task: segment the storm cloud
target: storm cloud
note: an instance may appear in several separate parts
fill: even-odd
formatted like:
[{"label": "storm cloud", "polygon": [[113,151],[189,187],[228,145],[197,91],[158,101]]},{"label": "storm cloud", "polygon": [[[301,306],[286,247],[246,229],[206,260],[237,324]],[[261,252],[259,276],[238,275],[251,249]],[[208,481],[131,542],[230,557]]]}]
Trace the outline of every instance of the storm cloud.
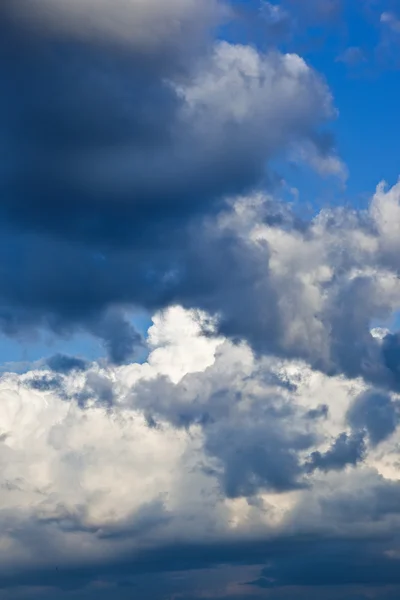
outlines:
[{"label": "storm cloud", "polygon": [[[237,288],[241,285],[240,272],[257,269],[251,252],[245,251],[236,233],[213,231],[202,221],[222,209],[225,199],[251,190],[268,180],[268,160],[304,139],[316,140],[316,129],[334,114],[330,94],[324,82],[297,55],[263,54],[250,47],[214,41],[211,33],[219,20],[229,18],[220,2],[184,0],[170,3],[149,2],[72,2],[38,0],[28,6],[21,2],[3,3],[1,10],[3,58],[0,65],[0,76],[5,84],[1,104],[3,143],[8,153],[1,170],[1,207],[3,286],[0,322],[7,336],[45,326],[62,336],[82,327],[105,341],[111,360],[119,362],[131,357],[135,340],[122,313],[111,343],[105,324],[106,315],[143,306],[151,310],[181,299],[195,306],[211,294],[218,294],[220,274],[212,264],[219,252],[219,269],[226,271],[233,262],[239,270]],[[220,297],[212,312],[225,311]],[[196,284],[190,280],[195,271],[199,274]],[[259,285],[249,276],[248,286]]]}]

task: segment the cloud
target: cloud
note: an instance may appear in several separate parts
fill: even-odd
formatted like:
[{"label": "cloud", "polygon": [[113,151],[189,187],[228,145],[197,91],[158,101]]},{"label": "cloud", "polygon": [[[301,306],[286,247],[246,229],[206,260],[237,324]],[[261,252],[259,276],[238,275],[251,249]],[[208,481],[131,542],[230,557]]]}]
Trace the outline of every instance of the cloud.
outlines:
[{"label": "cloud", "polygon": [[366,61],[365,55],[363,51],[360,47],[356,46],[350,46],[341,54],[336,58],[337,62],[341,62],[351,67],[358,65]]},{"label": "cloud", "polygon": [[[222,2],[190,0],[109,1],[17,0],[1,6],[0,76],[6,83],[0,102],[0,123],[5,157],[1,166],[0,253],[1,270],[0,327],[5,335],[22,336],[49,329],[62,338],[82,330],[101,340],[109,361],[91,362],[61,353],[34,364],[24,373],[3,372],[0,381],[0,586],[5,596],[90,597],[213,598],[280,597],[314,595],[316,586],[334,598],[333,587],[342,586],[340,593],[388,583],[398,587],[398,534],[400,530],[398,464],[399,332],[377,328],[399,310],[399,250],[400,186],[380,184],[364,211],[342,207],[324,208],[310,218],[280,199],[271,165],[298,149],[302,161],[320,173],[345,178],[346,170],[325,127],[336,116],[332,95],[323,79],[297,55],[221,41],[218,26],[233,15]],[[287,5],[264,3],[259,17],[270,36],[283,39],[295,22],[336,23],[342,2],[303,2],[289,15]],[[146,340],[134,329],[132,315],[140,307],[156,313]],[[145,345],[150,355],[142,362],[134,362]]]},{"label": "cloud", "polygon": [[[239,261],[240,241],[223,237],[211,241],[203,217],[214,219],[227,198],[257,187],[268,179],[268,161],[286,150],[291,143],[312,137],[321,124],[334,117],[330,92],[316,73],[296,54],[260,53],[252,47],[213,41],[211,34],[219,8],[213,1],[176,0],[170,3],[137,1],[113,3],[73,2],[38,0],[32,5],[5,2],[2,8],[3,45],[13,56],[0,64],[0,77],[11,82],[1,100],[3,141],[7,148],[7,158],[2,167],[2,239],[0,251],[4,265],[0,326],[7,335],[27,334],[39,327],[50,328],[60,336],[82,328],[103,339],[111,360],[119,362],[129,359],[137,339],[125,314],[139,305],[152,310],[180,301],[190,282],[189,269],[208,271],[203,247],[223,247],[224,271],[232,260]],[[197,299],[210,293],[218,296],[219,275],[192,290],[194,307]],[[119,319],[119,325],[106,326],[110,319]]]},{"label": "cloud", "polygon": [[40,391],[54,391],[61,390],[63,383],[63,379],[59,376],[55,376],[42,375],[38,376],[35,376],[30,379],[28,383],[31,388]]},{"label": "cloud", "polygon": [[89,323],[88,327],[90,331],[102,339],[108,355],[111,361],[115,364],[121,364],[134,358],[136,352],[143,347],[143,341],[141,336],[130,322],[119,313],[114,311],[107,313],[99,319],[94,320],[93,325]]},{"label": "cloud", "polygon": [[400,366],[400,347],[399,345],[400,337],[398,333],[392,335],[390,332],[386,332],[386,335],[383,336],[382,346],[382,350],[385,364],[388,369],[392,372],[394,377],[397,379]]},{"label": "cloud", "polygon": [[[357,553],[363,574],[374,559],[379,567],[370,580],[379,583],[385,574],[396,584],[387,551],[395,552],[398,524],[398,483],[396,479],[396,431],[386,439],[388,453],[383,461],[374,445],[364,445],[363,433],[343,434],[349,415],[361,392],[368,393],[365,385],[313,371],[303,363],[256,356],[247,344],[236,345],[225,339],[203,338],[202,328],[206,315],[175,308],[155,316],[150,337],[151,350],[147,363],[104,367],[92,363],[86,371],[74,370],[54,376],[62,378],[62,386],[31,386],[31,381],[54,377],[46,366],[22,375],[6,373],[0,382],[3,415],[0,459],[3,475],[0,497],[3,523],[0,550],[0,585],[6,591],[35,588],[47,596],[75,590],[89,599],[99,580],[107,582],[108,595],[121,580],[140,586],[147,572],[166,579],[166,589],[175,589],[174,571],[187,572],[187,593],[193,595],[194,573],[220,565],[246,565],[251,571],[226,575],[230,585],[252,581],[264,587],[332,585],[335,574],[342,585],[369,583],[359,570],[345,570],[348,553]],[[295,556],[316,557],[322,562],[318,577],[304,568],[301,579]],[[322,396],[330,410],[317,408]],[[335,563],[331,558],[341,553],[344,558]],[[212,574],[207,571],[207,585],[212,586]],[[323,419],[309,418],[317,410]],[[311,453],[313,469],[306,468]],[[362,532],[368,543],[358,541]],[[352,464],[351,474],[343,467]],[[262,580],[256,577],[263,568]]]},{"label": "cloud", "polygon": [[285,492],[301,488],[305,483],[301,480],[302,472],[298,454],[302,450],[309,448],[314,442],[312,435],[302,434],[282,430],[282,423],[271,420],[270,429],[266,422],[257,424],[253,423],[243,427],[242,423],[224,425],[213,428],[206,433],[206,449],[208,453],[217,458],[221,467],[216,469],[225,493],[228,498],[256,495],[261,490],[277,492]]},{"label": "cloud", "polygon": [[396,569],[396,563],[389,558],[364,549],[360,543],[333,542],[324,546],[312,545],[303,547],[295,545],[298,554],[296,558],[292,553],[286,558],[282,556],[274,566],[264,569],[262,577],[251,584],[266,588],[285,586],[335,586],[358,585],[370,586],[399,584],[399,579]]},{"label": "cloud", "polygon": [[[187,272],[188,279],[182,281],[181,302],[189,307],[194,305],[217,316],[217,330],[235,340],[247,339],[256,352],[300,359],[328,374],[341,373],[350,378],[362,377],[375,385],[397,389],[396,373],[393,369],[394,354],[389,368],[387,343],[371,334],[371,324],[374,319],[385,319],[398,309],[397,248],[397,239],[390,225],[395,221],[398,208],[399,185],[387,191],[380,185],[367,210],[360,212],[344,209],[324,209],[310,221],[303,221],[267,196],[255,196],[237,201],[232,212],[221,216],[219,226],[209,225],[209,244],[201,250],[205,272],[188,251],[187,258],[193,263]],[[223,290],[212,284],[223,270],[225,274]],[[197,297],[192,291],[208,289],[208,293]]]},{"label": "cloud", "polygon": [[361,394],[354,402],[349,411],[348,418],[350,424],[357,429],[367,429],[372,444],[376,445],[383,441],[393,434],[397,426],[399,417],[398,413],[398,409],[396,405],[389,396],[372,390]]},{"label": "cloud", "polygon": [[327,418],[329,414],[329,408],[326,404],[322,404],[317,407],[318,408],[311,409],[307,412],[306,417],[312,419]]},{"label": "cloud", "polygon": [[[371,324],[374,319],[385,318],[398,309],[396,272],[398,243],[390,224],[397,218],[399,186],[386,190],[380,185],[367,211],[361,212],[339,209],[324,210],[311,221],[302,220],[287,208],[267,195],[240,197],[216,218],[191,225],[185,235],[185,254],[171,247],[164,255],[165,260],[172,251],[175,257],[174,270],[165,278],[162,264],[153,272],[144,270],[145,254],[135,264],[130,249],[113,253],[99,263],[83,262],[79,251],[75,256],[73,246],[64,257],[69,256],[60,282],[55,250],[43,250],[43,261],[48,260],[48,275],[41,278],[42,285],[32,289],[29,302],[38,307],[32,314],[29,307],[3,311],[3,327],[11,333],[22,327],[33,327],[35,318],[66,336],[75,322],[102,337],[114,361],[121,361],[141,344],[140,336],[130,327],[128,316],[121,316],[117,310],[102,312],[100,306],[112,303],[114,298],[127,299],[126,294],[145,304],[166,304],[178,301],[189,308],[194,307],[207,311],[214,320],[214,331],[238,340],[247,339],[257,352],[300,359],[329,374],[342,373],[348,377],[363,377],[375,385],[397,389],[394,343],[371,335]],[[50,313],[41,314],[45,280],[52,287]],[[34,249],[42,259],[41,244],[36,238]],[[80,285],[72,290],[69,282],[77,277]],[[92,313],[94,296],[98,308]],[[13,286],[6,286],[7,293],[12,294]]]},{"label": "cloud", "polygon": [[312,453],[308,466],[309,470],[319,469],[323,471],[336,470],[340,470],[349,465],[354,465],[363,460],[366,449],[363,434],[354,434],[350,436],[344,432],[338,436],[329,449],[323,453],[316,451]]},{"label": "cloud", "polygon": [[77,357],[65,355],[58,353],[47,359],[46,363],[49,368],[54,372],[64,374],[68,374],[74,371],[84,371],[88,367],[88,363],[84,359]]}]

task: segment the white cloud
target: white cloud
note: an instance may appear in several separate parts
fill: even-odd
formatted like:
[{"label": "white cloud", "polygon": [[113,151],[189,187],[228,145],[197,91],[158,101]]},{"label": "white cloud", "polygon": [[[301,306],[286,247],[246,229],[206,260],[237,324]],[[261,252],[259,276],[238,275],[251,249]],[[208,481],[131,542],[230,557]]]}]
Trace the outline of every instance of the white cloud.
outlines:
[{"label": "white cloud", "polygon": [[[159,375],[166,375],[175,383],[181,380],[184,375],[191,372],[202,371],[213,363],[217,347],[221,344],[222,340],[215,337],[206,338],[201,335],[202,327],[207,326],[206,317],[200,313],[184,311],[180,306],[168,309],[165,313],[158,314],[153,318],[154,324],[148,331],[148,341],[153,350],[149,358],[149,364]],[[190,352],[186,351],[190,345]]]},{"label": "white cloud", "polygon": [[333,117],[335,113],[330,92],[326,85],[306,63],[297,54],[286,54],[272,53],[264,55],[249,46],[235,45],[222,42],[217,44],[211,59],[188,86],[179,89],[187,104],[187,118],[208,135],[212,143],[219,142],[222,133],[229,134],[233,127],[233,135],[237,127],[241,137],[236,140],[237,145],[249,142],[249,152],[262,148],[269,153],[286,146],[293,138],[305,136],[314,124]]},{"label": "white cloud", "polygon": [[[301,514],[301,527],[315,528],[304,515],[304,506],[317,501],[319,490],[331,486],[329,494],[333,502],[339,486],[348,486],[346,475],[316,475],[310,491],[299,489],[277,494],[268,489],[268,479],[253,490],[258,502],[249,504],[242,498],[227,499],[220,494],[218,473],[228,458],[215,444],[224,431],[241,432],[242,443],[253,444],[258,431],[279,436],[276,443],[290,444],[291,436],[313,434],[315,439],[311,447],[297,450],[304,461],[313,448],[327,449],[341,432],[347,429],[346,413],[354,399],[365,387],[361,380],[354,382],[314,372],[302,362],[279,361],[272,358],[256,359],[247,346],[200,338],[197,316],[178,307],[155,316],[149,337],[153,348],[147,364],[126,366],[109,370],[91,369],[112,381],[117,394],[111,410],[95,404],[85,410],[59,396],[57,391],[35,392],[29,386],[29,379],[43,374],[42,370],[21,375],[6,374],[0,382],[1,424],[0,458],[2,474],[0,503],[3,525],[0,543],[1,576],[10,568],[53,567],[61,560],[68,565],[101,560],[143,548],[155,548],[175,540],[206,542],[269,536],[286,527]],[[210,431],[190,422],[188,429],[177,428],[173,415],[186,410],[191,414],[207,411],[211,417]],[[370,453],[367,464],[395,480],[395,472],[376,450]],[[77,392],[85,386],[85,374],[69,375],[65,388]],[[308,412],[317,409],[322,402],[329,408],[325,417],[307,417]],[[387,457],[400,441],[397,433],[385,444]],[[146,421],[149,410],[159,425],[150,427]],[[369,486],[367,470],[363,486]],[[214,447],[218,455],[209,454]],[[36,551],[40,539],[41,552]]]},{"label": "white cloud", "polygon": [[[387,368],[382,360],[386,332],[371,328],[372,321],[399,308],[397,227],[400,186],[389,189],[379,186],[368,210],[362,213],[340,209],[324,210],[304,227],[286,207],[263,195],[240,199],[218,220],[220,229],[237,230],[244,242],[265,258],[260,272],[277,293],[279,317],[286,326],[271,355],[257,356],[244,341],[236,344],[221,337],[202,337],[202,329],[216,324],[203,313],[176,306],[155,315],[148,336],[150,352],[147,362],[112,368],[93,364],[88,371],[60,376],[38,366],[24,375],[8,373],[0,379],[0,465],[3,475],[1,491],[0,579],[12,568],[26,573],[29,567],[52,568],[61,561],[71,568],[79,562],[123,561],[126,556],[175,543],[228,543],[291,534],[339,531],[344,536],[362,531],[366,521],[372,538],[399,526],[397,514],[389,519],[397,492],[397,450],[400,438],[386,418],[397,418],[398,403],[396,371],[396,339]],[[382,441],[378,444],[370,443],[369,422],[359,432],[347,414],[357,397],[374,384],[385,387],[382,418],[377,424]],[[389,493],[390,505],[376,499],[379,513],[370,524],[368,502]],[[261,317],[271,309],[262,286],[258,287]],[[347,521],[343,503],[358,511],[354,524]],[[263,320],[255,316],[260,339],[268,341]],[[364,436],[358,454],[350,454],[357,436]],[[355,497],[355,487],[362,484],[365,494],[359,501]],[[357,412],[358,423],[366,416]]]}]

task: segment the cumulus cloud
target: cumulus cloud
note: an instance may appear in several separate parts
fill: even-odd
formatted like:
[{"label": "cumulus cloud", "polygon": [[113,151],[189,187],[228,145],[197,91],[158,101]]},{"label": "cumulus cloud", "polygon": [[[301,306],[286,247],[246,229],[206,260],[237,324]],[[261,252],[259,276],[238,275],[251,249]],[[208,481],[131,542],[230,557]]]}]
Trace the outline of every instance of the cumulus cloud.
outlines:
[{"label": "cumulus cloud", "polygon": [[105,41],[121,45],[129,45],[143,49],[150,53],[165,47],[184,42],[193,42],[193,36],[202,32],[201,24],[210,24],[222,10],[214,0],[206,0],[200,3],[196,0],[175,0],[165,3],[155,0],[117,0],[112,3],[108,0],[34,0],[28,4],[22,0],[6,1],[3,10],[10,22],[19,27],[24,27],[28,33],[39,29],[53,35],[64,35],[70,38],[102,43]]},{"label": "cumulus cloud", "polygon": [[389,396],[375,391],[368,391],[359,396],[349,410],[348,418],[351,425],[359,429],[366,429],[369,435],[372,444],[377,445],[395,432],[399,419],[397,403],[396,405]]},{"label": "cumulus cloud", "polygon": [[[317,579],[296,580],[297,567],[286,565],[288,546],[326,559],[331,574],[345,567],[344,559],[337,566],[329,560],[335,547],[351,550],[356,529],[368,531],[369,551],[359,555],[365,570],[373,556],[386,569],[390,562],[380,547],[383,532],[387,537],[387,548],[396,548],[391,528],[398,518],[397,486],[394,453],[391,465],[380,457],[373,436],[364,442],[363,433],[343,434],[357,395],[368,392],[365,384],[316,373],[302,363],[256,356],[246,344],[236,345],[225,339],[203,338],[202,329],[206,316],[177,307],[156,316],[150,334],[152,349],[147,363],[101,368],[94,363],[85,370],[60,371],[61,385],[32,387],[32,380],[55,377],[47,365],[23,375],[8,373],[1,379],[2,424],[0,454],[3,476],[0,498],[3,522],[1,552],[0,585],[10,592],[22,585],[48,594],[73,587],[89,598],[99,578],[108,583],[108,593],[121,581],[140,582],[140,574],[151,570],[164,571],[205,569],[224,563],[253,565],[254,585],[265,587],[271,576],[277,585],[318,585]],[[398,435],[396,431],[385,441],[394,450]],[[260,580],[254,565],[262,565],[270,557]],[[328,586],[334,574],[320,575]],[[364,583],[356,574],[346,583]],[[325,416],[323,420],[310,417],[313,411]],[[313,535],[314,541],[304,543],[304,534]],[[329,411],[318,404],[325,397]],[[242,583],[249,579],[249,572],[242,574]],[[350,476],[345,467],[358,470]]]},{"label": "cumulus cloud", "polygon": [[281,37],[288,33],[292,26],[292,18],[290,12],[286,10],[283,6],[266,1],[263,1],[260,6],[261,15],[267,26],[268,34],[274,37]]},{"label": "cumulus cloud", "polygon": [[[283,598],[286,588],[344,585],[398,584],[399,486],[398,482],[399,332],[383,327],[400,309],[399,254],[400,185],[379,185],[365,210],[333,206],[308,217],[281,199],[273,184],[272,162],[294,152],[320,174],[346,178],[346,169],[325,126],[337,114],[328,85],[300,56],[222,40],[215,28],[233,15],[224,3],[211,0],[124,0],[110,1],[16,0],[0,7],[0,79],[6,83],[0,102],[2,141],[0,235],[0,329],[10,337],[48,329],[62,338],[81,330],[100,339],[110,360],[94,362],[60,353],[32,365],[26,373],[3,372],[0,378],[0,588],[10,597],[30,593],[52,598],[148,595],[140,577],[154,572],[150,597],[262,597]],[[294,21],[286,6],[265,2],[259,15],[271,35],[283,36]],[[343,3],[330,0],[292,9],[299,18],[334,21]],[[143,307],[155,315],[145,341],[132,324],[132,313]],[[212,588],[205,589],[198,571],[206,572]],[[150,353],[144,362],[134,362],[145,346]]]},{"label": "cumulus cloud", "polygon": [[350,436],[346,433],[342,433],[338,437],[327,451],[323,453],[319,451],[315,451],[311,454],[311,458],[308,467],[310,470],[319,469],[323,471],[336,470],[341,470],[347,465],[355,465],[364,458],[365,450],[365,446],[363,434],[358,433]]},{"label": "cumulus cloud", "polygon": [[[210,243],[203,217],[213,218],[227,197],[253,189],[268,180],[268,161],[301,140],[314,139],[317,128],[335,115],[330,92],[318,75],[296,54],[262,53],[249,46],[213,41],[210,34],[220,6],[212,1],[177,0],[173,2],[71,2],[39,0],[33,3],[7,2],[2,7],[2,46],[11,55],[0,63],[0,77],[8,82],[1,100],[1,124],[8,157],[2,166],[2,239],[0,253],[4,266],[0,321],[2,330],[8,335],[49,327],[60,335],[82,328],[103,339],[111,359],[119,363],[130,358],[137,338],[122,313],[140,305],[152,310],[180,300],[190,281],[189,270],[208,271],[202,249]],[[222,247],[221,268],[226,270],[228,262],[240,260],[240,243],[233,238],[229,242],[221,235],[211,243],[216,253]],[[197,297],[217,292],[220,276],[191,291]],[[113,328],[114,341],[109,339],[110,314],[121,323]]]},{"label": "cumulus cloud", "polygon": [[[359,212],[345,209],[324,209],[310,221],[303,221],[283,206],[266,197],[255,197],[237,202],[233,211],[221,218],[218,235],[210,225],[210,243],[203,251],[203,258],[210,266],[206,272],[193,268],[193,280],[184,281],[182,300],[188,306],[195,304],[208,312],[219,315],[217,330],[234,339],[247,339],[257,352],[302,359],[329,374],[340,373],[352,378],[361,376],[375,385],[397,389],[396,338],[386,337],[382,340],[370,331],[373,320],[389,318],[398,308],[397,243],[392,223],[396,223],[400,186],[387,190],[380,185],[367,210]],[[224,290],[211,286],[207,295],[195,298],[191,291],[216,279],[225,259],[230,266],[224,277]],[[221,225],[225,243],[220,243]],[[213,259],[207,257],[208,252],[212,253]],[[218,238],[215,247],[211,242]]]},{"label": "cumulus cloud", "polygon": [[47,366],[53,371],[60,373],[67,374],[73,371],[83,371],[87,369],[88,363],[84,359],[77,357],[70,356],[57,353],[49,358],[47,361]]}]

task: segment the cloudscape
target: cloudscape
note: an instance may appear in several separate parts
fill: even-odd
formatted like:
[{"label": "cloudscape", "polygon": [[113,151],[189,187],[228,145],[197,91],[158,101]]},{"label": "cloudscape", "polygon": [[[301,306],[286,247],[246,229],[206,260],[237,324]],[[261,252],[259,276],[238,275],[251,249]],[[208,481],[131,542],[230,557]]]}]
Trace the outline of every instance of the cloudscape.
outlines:
[{"label": "cloudscape", "polygon": [[3,0],[0,6],[0,496],[0,600],[88,600],[394,600],[400,596],[400,6],[395,0]]}]

